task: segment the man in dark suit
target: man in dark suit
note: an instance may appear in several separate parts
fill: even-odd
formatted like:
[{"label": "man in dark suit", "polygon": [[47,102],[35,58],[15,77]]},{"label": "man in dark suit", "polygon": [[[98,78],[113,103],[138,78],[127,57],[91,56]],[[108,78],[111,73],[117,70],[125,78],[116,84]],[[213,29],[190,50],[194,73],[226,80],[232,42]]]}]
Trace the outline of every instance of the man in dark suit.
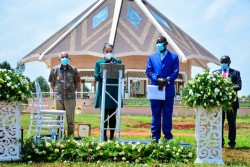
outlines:
[{"label": "man in dark suit", "polygon": [[161,136],[161,121],[162,123],[162,131],[164,135],[164,139],[167,141],[173,138],[173,136],[171,132],[172,128],[172,119],[174,99],[175,94],[175,90],[174,86],[175,80],[178,76],[179,72],[179,62],[178,55],[167,50],[167,45],[168,43],[165,37],[162,36],[157,39],[156,44],[157,52],[150,55],[147,62],[146,73],[150,80],[152,85],[157,85],[159,90],[162,91],[164,90],[163,87],[165,86],[165,100],[150,99],[151,108],[152,112],[152,121],[151,125],[152,139],[158,141]]},{"label": "man in dark suit", "polygon": [[[224,145],[224,127],[225,115],[227,118],[229,129],[228,135],[229,143],[228,141],[229,147],[230,149],[234,149],[236,144],[235,139],[236,141],[236,122],[237,110],[239,107],[239,106],[238,97],[236,101],[232,104],[233,108],[231,111],[223,111],[222,120],[222,148]],[[230,57],[226,55],[224,56],[222,56],[220,60],[221,65],[221,69],[215,71],[223,75],[224,78],[229,77],[230,77],[232,82],[235,86],[234,89],[236,92],[240,90],[241,90],[242,83],[240,75],[240,72],[229,67],[231,62]]]}]

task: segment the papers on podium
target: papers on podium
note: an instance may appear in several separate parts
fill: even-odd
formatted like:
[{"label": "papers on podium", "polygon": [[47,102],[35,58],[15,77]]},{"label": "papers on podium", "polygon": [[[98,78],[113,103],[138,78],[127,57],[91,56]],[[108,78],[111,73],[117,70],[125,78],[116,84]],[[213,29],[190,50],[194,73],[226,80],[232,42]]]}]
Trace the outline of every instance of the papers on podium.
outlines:
[{"label": "papers on podium", "polygon": [[164,86],[162,91],[160,91],[158,90],[158,86],[154,85],[147,85],[147,99],[163,100],[165,100],[165,86]]}]

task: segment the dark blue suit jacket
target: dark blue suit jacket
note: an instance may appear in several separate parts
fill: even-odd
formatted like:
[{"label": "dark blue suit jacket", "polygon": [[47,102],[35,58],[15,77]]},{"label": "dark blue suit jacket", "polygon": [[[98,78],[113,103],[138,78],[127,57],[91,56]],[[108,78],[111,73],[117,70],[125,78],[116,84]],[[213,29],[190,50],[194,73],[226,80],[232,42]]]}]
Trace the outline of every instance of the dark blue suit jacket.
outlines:
[{"label": "dark blue suit jacket", "polygon": [[[236,94],[237,92],[237,91],[241,90],[242,84],[241,78],[240,76],[240,72],[236,70],[229,68],[228,78],[229,77],[230,77],[233,84],[235,84],[236,87],[235,88]],[[237,101],[233,103],[233,108],[239,108],[239,104],[238,99],[237,97]],[[217,70],[214,72],[217,72],[221,74],[222,74],[222,69]]]},{"label": "dark blue suit jacket", "polygon": [[163,60],[161,62],[161,57],[159,52],[157,52],[149,56],[147,63],[146,72],[147,76],[150,78],[152,86],[153,85],[158,85],[157,78],[162,78],[167,79],[165,78],[170,77],[170,85],[166,85],[166,96],[175,96],[175,92],[174,83],[175,79],[178,77],[179,73],[179,60],[178,55],[169,51],[167,51],[165,56]]}]

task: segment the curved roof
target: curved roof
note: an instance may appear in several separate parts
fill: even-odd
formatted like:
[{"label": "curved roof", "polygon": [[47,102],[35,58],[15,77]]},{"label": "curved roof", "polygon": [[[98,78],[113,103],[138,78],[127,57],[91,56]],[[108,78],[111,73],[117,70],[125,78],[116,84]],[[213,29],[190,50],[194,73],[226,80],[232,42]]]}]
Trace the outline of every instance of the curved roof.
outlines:
[{"label": "curved roof", "polygon": [[161,35],[165,36],[169,42],[168,49],[178,54],[181,62],[185,63],[187,60],[191,60],[193,66],[207,67],[207,63],[212,63],[219,64],[219,60],[212,54],[192,38],[145,0],[98,0],[74,19],[53,35],[28,54],[22,59],[22,63],[33,61],[46,61],[52,57],[56,57],[61,51],[67,51],[72,55],[85,55],[102,56],[102,46],[107,41],[113,44],[116,57],[120,57],[134,55],[148,55],[155,51],[155,42],[158,36]]}]

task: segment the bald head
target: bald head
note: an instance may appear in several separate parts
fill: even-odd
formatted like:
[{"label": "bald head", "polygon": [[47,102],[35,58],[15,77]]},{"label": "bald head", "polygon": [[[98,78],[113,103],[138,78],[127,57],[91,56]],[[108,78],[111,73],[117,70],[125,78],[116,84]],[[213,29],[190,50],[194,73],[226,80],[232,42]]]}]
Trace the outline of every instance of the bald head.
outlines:
[{"label": "bald head", "polygon": [[71,57],[70,56],[67,52],[61,52],[59,55],[59,59],[67,57],[65,58],[67,58]]}]

